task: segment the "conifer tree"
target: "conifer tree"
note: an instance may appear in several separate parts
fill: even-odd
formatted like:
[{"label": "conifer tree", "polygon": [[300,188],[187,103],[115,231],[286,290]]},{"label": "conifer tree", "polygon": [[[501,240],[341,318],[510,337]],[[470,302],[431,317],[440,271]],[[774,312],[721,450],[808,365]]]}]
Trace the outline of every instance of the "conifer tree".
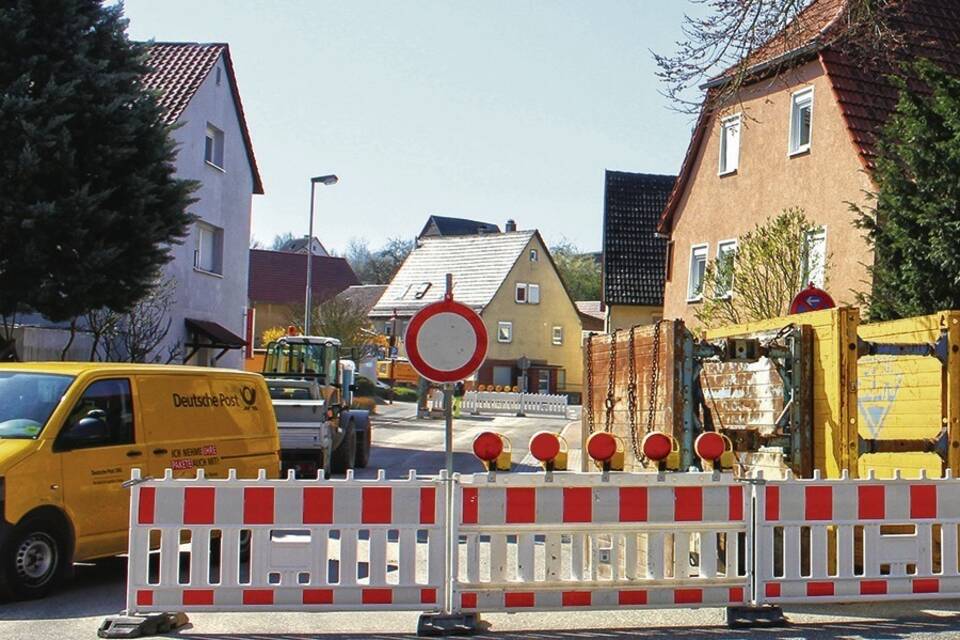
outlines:
[{"label": "conifer tree", "polygon": [[192,219],[187,210],[194,184],[174,177],[175,148],[156,98],[142,88],[145,46],[128,41],[121,3],[106,7],[98,0],[12,0],[0,6],[0,314],[8,342],[13,319],[18,311],[33,310],[54,321],[70,321],[94,309],[127,310],[152,287],[169,258],[168,245],[185,237]]},{"label": "conifer tree", "polygon": [[867,207],[852,206],[859,216],[858,224],[867,230],[867,238],[874,250],[872,292],[861,294],[861,301],[867,305],[870,320],[883,320],[929,314],[940,310],[960,308],[960,78],[949,74],[928,61],[922,60],[905,67],[905,77],[891,78],[900,92],[896,110],[880,133],[874,179],[877,189]]}]

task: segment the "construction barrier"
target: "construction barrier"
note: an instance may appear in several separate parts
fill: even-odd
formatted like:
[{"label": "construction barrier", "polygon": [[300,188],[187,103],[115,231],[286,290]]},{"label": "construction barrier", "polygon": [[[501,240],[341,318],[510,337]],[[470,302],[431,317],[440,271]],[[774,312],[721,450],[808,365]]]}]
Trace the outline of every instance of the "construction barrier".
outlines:
[{"label": "construction barrier", "polygon": [[458,546],[453,601],[465,612],[725,606],[744,603],[748,584],[746,564],[740,554],[746,543],[746,488],[727,474],[610,474],[603,482],[598,474],[558,473],[548,477],[539,474],[479,475],[461,477],[456,509]]},{"label": "construction barrier", "polygon": [[141,479],[134,469],[130,529],[127,610],[131,612],[273,610],[421,610],[439,605],[444,586],[445,512],[441,479],[371,480],[334,480],[322,481],[268,480],[262,475],[256,480],[206,479],[200,471],[196,479],[175,479],[169,471],[162,479]]},{"label": "construction barrier", "polygon": [[[127,616],[105,622],[100,631],[105,637],[126,637],[130,626],[150,615],[212,611],[422,611],[421,629],[440,633],[475,628],[478,613],[499,612],[727,606],[731,620],[770,619],[779,605],[960,597],[960,501],[956,500],[957,480],[920,478],[812,479],[741,480],[722,472],[572,473],[499,474],[492,472],[463,476],[393,480],[266,480],[210,479],[133,478]],[[444,495],[448,486],[453,492],[451,519],[446,518]]]},{"label": "construction barrier", "polygon": [[[562,395],[510,392],[466,391],[462,399],[461,406],[461,413],[469,413],[475,415],[486,413],[499,413],[567,417],[568,396]],[[442,394],[437,394],[432,401],[431,408],[436,411],[442,411]]]},{"label": "construction barrier", "polygon": [[960,597],[960,572],[958,568],[958,526],[960,522],[960,504],[956,479],[878,480],[872,475],[866,479],[802,480],[775,481],[757,487],[756,529],[753,537],[756,551],[756,604],[770,604],[950,598]]}]

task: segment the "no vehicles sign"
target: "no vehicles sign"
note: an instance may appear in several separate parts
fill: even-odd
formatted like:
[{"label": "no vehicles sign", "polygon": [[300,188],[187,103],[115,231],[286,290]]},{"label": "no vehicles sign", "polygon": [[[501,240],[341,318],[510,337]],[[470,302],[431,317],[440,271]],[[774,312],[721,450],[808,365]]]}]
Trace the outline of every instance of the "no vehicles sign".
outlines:
[{"label": "no vehicles sign", "polygon": [[440,383],[457,382],[470,376],[479,368],[485,358],[487,347],[487,333],[481,318],[473,309],[455,301],[449,296],[443,300],[425,307],[414,316],[407,329],[405,340],[408,358],[416,371],[426,379]]}]

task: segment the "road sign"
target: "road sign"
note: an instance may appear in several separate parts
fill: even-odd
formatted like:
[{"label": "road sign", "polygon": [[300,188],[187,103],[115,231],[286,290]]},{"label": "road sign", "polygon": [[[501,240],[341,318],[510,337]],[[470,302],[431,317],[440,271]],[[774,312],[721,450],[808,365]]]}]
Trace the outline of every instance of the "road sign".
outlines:
[{"label": "road sign", "polygon": [[797,294],[791,303],[790,312],[792,314],[804,313],[819,310],[833,308],[836,306],[831,296],[825,291],[817,287],[811,282],[808,286]]},{"label": "road sign", "polygon": [[457,382],[470,376],[479,368],[485,357],[487,349],[487,333],[481,318],[473,309],[452,299],[452,295],[448,295],[445,299],[427,306],[413,317],[406,332],[405,343],[408,357],[415,370],[426,379],[440,383]]}]

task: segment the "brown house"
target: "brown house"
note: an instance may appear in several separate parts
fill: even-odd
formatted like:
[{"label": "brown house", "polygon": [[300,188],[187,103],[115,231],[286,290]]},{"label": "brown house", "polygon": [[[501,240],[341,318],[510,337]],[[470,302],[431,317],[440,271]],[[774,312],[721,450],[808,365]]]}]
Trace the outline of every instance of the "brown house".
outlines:
[{"label": "brown house", "polygon": [[[253,334],[255,346],[260,347],[260,338],[265,330],[274,327],[285,327],[292,323],[292,315],[297,309],[301,314],[305,303],[307,253],[296,253],[250,249],[248,291],[249,305],[254,315],[254,327]],[[332,298],[350,287],[361,283],[345,258],[314,255],[311,262],[312,271],[311,282],[313,304],[319,304]]]},{"label": "brown house", "polygon": [[[807,278],[825,287],[839,303],[853,303],[857,291],[870,290],[869,272],[872,256],[848,203],[865,203],[865,192],[876,189],[871,179],[877,130],[888,119],[896,104],[897,92],[885,78],[892,70],[888,63],[854,57],[858,43],[848,27],[846,0],[814,0],[795,21],[789,39],[778,37],[755,53],[747,72],[748,79],[732,103],[702,110],[677,180],[660,220],[659,231],[669,236],[663,315],[693,321],[706,263],[724,252],[735,251],[738,237],[785,208],[800,207],[820,228],[806,239],[807,252],[814,265],[830,254],[832,261],[829,273],[815,267],[808,271]],[[960,74],[960,6],[951,0],[905,0],[885,5],[887,25],[896,35],[897,49],[888,59],[907,60],[922,55]],[[707,84],[708,97],[728,79],[721,77]]]}]

